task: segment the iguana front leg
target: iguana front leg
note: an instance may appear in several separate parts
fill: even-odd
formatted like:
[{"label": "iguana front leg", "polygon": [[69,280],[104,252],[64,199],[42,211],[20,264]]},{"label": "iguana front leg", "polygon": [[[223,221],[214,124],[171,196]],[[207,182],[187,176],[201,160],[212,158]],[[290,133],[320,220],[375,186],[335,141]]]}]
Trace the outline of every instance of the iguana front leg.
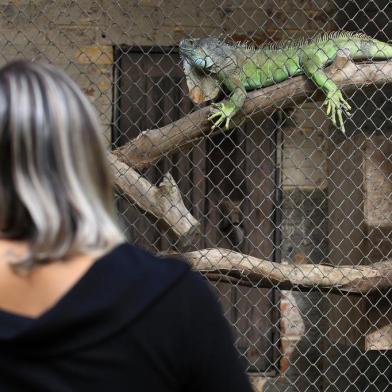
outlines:
[{"label": "iguana front leg", "polygon": [[214,103],[211,105],[214,109],[213,108],[212,113],[208,118],[208,120],[213,122],[212,130],[218,127],[223,123],[226,130],[228,130],[230,126],[230,120],[242,107],[246,97],[246,92],[245,88],[239,78],[231,77],[223,77],[223,83],[232,93],[229,99],[218,103]]},{"label": "iguana front leg", "polygon": [[347,101],[343,97],[342,93],[334,82],[326,74],[323,69],[327,61],[323,61],[317,54],[306,56],[302,59],[302,67],[305,74],[319,87],[326,93],[326,98],[323,105],[326,106],[326,113],[331,119],[334,125],[339,127],[344,134],[345,130],[342,113],[344,111],[348,114],[351,108]]}]

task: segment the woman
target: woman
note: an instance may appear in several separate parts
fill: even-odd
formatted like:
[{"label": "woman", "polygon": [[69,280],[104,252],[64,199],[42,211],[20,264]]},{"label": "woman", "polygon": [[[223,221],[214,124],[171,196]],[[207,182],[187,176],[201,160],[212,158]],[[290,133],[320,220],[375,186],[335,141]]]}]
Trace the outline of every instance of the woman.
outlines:
[{"label": "woman", "polygon": [[0,69],[0,258],[0,391],[199,391],[251,391],[250,385],[240,365],[227,324],[214,296],[201,277],[190,270],[186,263],[172,259],[159,259],[126,243],[114,219],[111,182],[96,116],[91,106],[79,89],[64,73],[50,66],[18,60]]}]

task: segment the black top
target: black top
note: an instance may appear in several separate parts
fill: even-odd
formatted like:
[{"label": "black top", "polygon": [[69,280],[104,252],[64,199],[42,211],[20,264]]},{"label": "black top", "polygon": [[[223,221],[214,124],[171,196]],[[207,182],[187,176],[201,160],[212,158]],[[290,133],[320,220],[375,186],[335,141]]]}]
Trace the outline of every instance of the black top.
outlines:
[{"label": "black top", "polygon": [[192,272],[186,263],[175,259],[159,259],[129,244],[123,243],[96,261],[83,277],[49,310],[37,318],[30,318],[0,310],[0,391],[94,391],[173,392],[177,391],[218,392],[250,392],[251,388],[247,378],[241,367],[237,352],[234,347],[230,329],[214,296],[207,284],[199,274]]}]

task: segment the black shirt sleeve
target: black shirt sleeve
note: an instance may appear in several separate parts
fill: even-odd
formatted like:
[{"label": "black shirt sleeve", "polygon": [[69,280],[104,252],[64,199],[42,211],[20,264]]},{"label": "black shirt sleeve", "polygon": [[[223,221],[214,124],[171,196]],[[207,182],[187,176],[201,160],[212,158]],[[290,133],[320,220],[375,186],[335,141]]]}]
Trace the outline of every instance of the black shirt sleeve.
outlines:
[{"label": "black shirt sleeve", "polygon": [[186,323],[183,337],[185,341],[184,345],[187,349],[189,361],[187,369],[186,391],[193,392],[252,392],[252,387],[239,359],[239,354],[234,346],[234,342],[230,326],[224,316],[223,311],[215,295],[202,276],[195,272],[191,272],[188,277],[187,292],[180,302],[185,303]]}]

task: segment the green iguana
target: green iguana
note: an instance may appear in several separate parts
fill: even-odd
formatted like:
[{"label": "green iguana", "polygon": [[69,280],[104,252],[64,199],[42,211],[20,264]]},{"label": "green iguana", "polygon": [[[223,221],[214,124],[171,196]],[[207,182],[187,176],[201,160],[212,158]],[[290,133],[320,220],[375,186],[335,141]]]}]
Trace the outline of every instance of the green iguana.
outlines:
[{"label": "green iguana", "polygon": [[243,106],[247,91],[269,86],[297,75],[304,74],[326,93],[326,114],[331,117],[333,124],[345,132],[342,111],[348,112],[351,108],[334,82],[328,78],[323,68],[332,63],[340,51],[353,60],[372,59],[376,60],[392,58],[392,45],[373,39],[365,34],[342,31],[338,32],[321,34],[312,40],[306,39],[295,42],[285,42],[272,45],[262,46],[258,48],[242,44],[231,45],[217,38],[186,39],[180,42],[180,53],[184,63],[184,69],[191,98],[194,102],[198,103],[213,99],[217,96],[222,85],[231,93],[228,100],[212,104],[214,109],[208,119],[213,122],[212,130],[224,123],[226,129],[228,129],[230,120]]}]

